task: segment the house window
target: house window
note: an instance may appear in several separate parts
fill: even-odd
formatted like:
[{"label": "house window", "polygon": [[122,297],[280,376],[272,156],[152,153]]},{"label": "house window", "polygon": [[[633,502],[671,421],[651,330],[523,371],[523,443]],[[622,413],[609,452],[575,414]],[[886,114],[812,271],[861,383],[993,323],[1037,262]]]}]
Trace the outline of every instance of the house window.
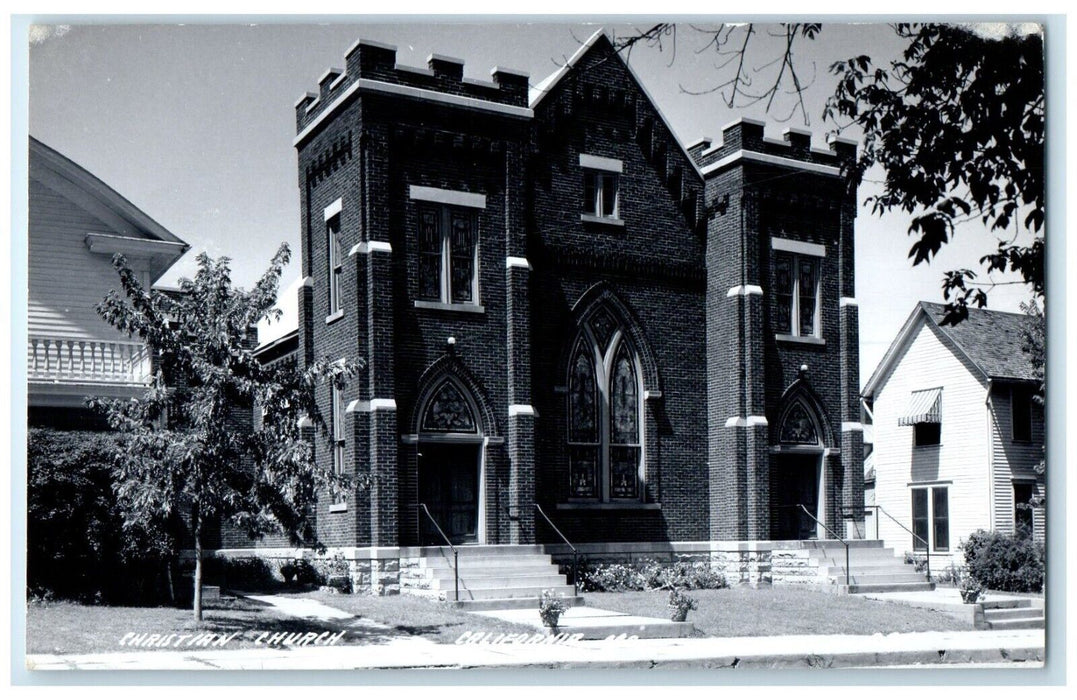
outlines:
[{"label": "house window", "polygon": [[775,252],[775,294],[777,305],[775,328],[776,334],[798,337],[819,337],[819,280],[820,258],[809,255],[799,255],[780,250]]},{"label": "house window", "polygon": [[605,309],[600,309],[584,326],[576,340],[569,365],[567,410],[568,418],[569,496],[574,499],[602,501],[619,500],[639,500],[641,492],[642,446],[641,433],[641,391],[637,359],[628,340]]},{"label": "house window", "polygon": [[618,195],[619,176],[615,173],[591,170],[584,170],[584,213],[591,216],[602,218],[619,219]]},{"label": "house window", "polygon": [[1032,442],[1032,407],[1033,395],[1031,391],[1025,388],[1014,387],[1011,391],[1011,402],[1012,442]]},{"label": "house window", "polygon": [[1013,483],[1014,509],[1014,533],[1021,537],[1031,537],[1033,532],[1034,518],[1032,503],[1034,492],[1034,487],[1032,483]]},{"label": "house window", "polygon": [[447,206],[421,206],[419,212],[419,299],[447,304],[476,304],[478,299],[477,274],[478,259],[477,242],[477,217],[470,210]]},{"label": "house window", "polygon": [[331,385],[331,449],[333,474],[344,474],[345,437],[344,418],[345,414],[342,390],[335,385]]},{"label": "house window", "polygon": [[913,549],[917,551],[925,551],[929,545],[932,551],[949,551],[948,486],[936,486],[935,487],[915,488],[911,490],[912,505]]},{"label": "house window", "polygon": [[341,285],[343,266],[343,257],[341,248],[340,215],[338,214],[333,216],[326,221],[328,260],[329,315],[335,314],[341,310]]},{"label": "house window", "polygon": [[928,423],[918,423],[914,425],[914,445],[918,447],[925,446],[936,446],[940,444],[941,440],[941,423]]}]

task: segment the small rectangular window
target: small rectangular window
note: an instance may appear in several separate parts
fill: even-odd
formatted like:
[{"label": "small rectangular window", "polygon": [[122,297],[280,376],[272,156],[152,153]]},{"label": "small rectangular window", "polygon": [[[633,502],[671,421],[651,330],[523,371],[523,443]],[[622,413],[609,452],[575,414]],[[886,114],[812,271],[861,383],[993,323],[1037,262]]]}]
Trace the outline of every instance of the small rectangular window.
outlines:
[{"label": "small rectangular window", "polygon": [[1033,483],[1013,483],[1014,507],[1014,531],[1016,535],[1023,537],[1031,537],[1033,532],[1034,518],[1032,503],[1034,492]]},{"label": "small rectangular window", "polygon": [[918,423],[914,425],[914,445],[918,447],[923,446],[933,446],[941,444],[941,423]]},{"label": "small rectangular window", "polygon": [[343,266],[343,257],[341,248],[340,215],[338,214],[328,219],[326,223],[327,236],[329,296],[329,313],[334,314],[341,310],[341,285]]},{"label": "small rectangular window", "polygon": [[615,219],[619,218],[618,175],[614,173],[589,170],[584,170],[584,213],[596,217]]},{"label": "small rectangular window", "polygon": [[1033,393],[1026,388],[1014,387],[1011,392],[1012,442],[1032,442],[1032,409]]},{"label": "small rectangular window", "polygon": [[774,283],[776,307],[776,315],[774,321],[774,329],[776,333],[798,337],[820,337],[819,315],[820,259],[814,256],[793,254],[785,251],[776,251],[774,259]]}]

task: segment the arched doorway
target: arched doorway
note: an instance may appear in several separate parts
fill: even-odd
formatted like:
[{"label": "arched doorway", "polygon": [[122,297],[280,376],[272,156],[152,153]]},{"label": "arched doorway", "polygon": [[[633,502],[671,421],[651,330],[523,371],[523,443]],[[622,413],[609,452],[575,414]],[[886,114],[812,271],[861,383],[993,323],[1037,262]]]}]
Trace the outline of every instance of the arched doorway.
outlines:
[{"label": "arched doorway", "polygon": [[823,461],[825,450],[821,421],[816,410],[801,396],[789,401],[780,419],[776,445],[771,447],[770,470],[770,511],[771,539],[776,540],[799,540],[824,538],[828,535],[819,521],[825,521],[826,505],[826,477]]},{"label": "arched doorway", "polygon": [[[483,513],[483,447],[485,441],[475,401],[464,386],[451,377],[445,377],[428,395],[420,410],[418,441],[418,502],[425,504],[437,524],[453,544],[470,544],[484,542]],[[419,520],[419,536],[421,545],[439,545],[445,543],[430,519],[421,514]]]}]

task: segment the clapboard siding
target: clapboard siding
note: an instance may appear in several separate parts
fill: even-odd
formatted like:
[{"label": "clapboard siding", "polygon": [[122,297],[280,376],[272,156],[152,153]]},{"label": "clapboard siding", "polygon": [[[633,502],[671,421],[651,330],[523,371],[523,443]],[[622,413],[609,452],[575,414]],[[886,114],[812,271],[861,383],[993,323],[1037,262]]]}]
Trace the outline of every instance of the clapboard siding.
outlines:
[{"label": "clapboard siding", "polygon": [[[1012,418],[1011,387],[1007,385],[993,386],[991,394],[992,416],[991,426],[994,497],[994,519],[995,529],[1009,533],[1014,532],[1014,517],[1013,484],[1015,480],[1036,480],[1034,493],[1043,496],[1043,478],[1035,473],[1035,467],[1043,456],[1044,424],[1042,407],[1034,403],[1032,411],[1032,441],[1025,443],[1012,441]],[[1038,508],[1034,510],[1034,537],[1043,539],[1045,532],[1045,522],[1043,509]]]},{"label": "clapboard siding", "polygon": [[[874,406],[874,460],[876,473],[875,502],[907,527],[912,529],[911,484],[941,483],[949,486],[950,554],[958,553],[960,541],[973,531],[986,526],[991,516],[988,472],[991,446],[988,434],[988,411],[986,403],[986,382],[971,364],[951,351],[935,328],[921,317],[906,350],[883,385],[876,391]],[[941,445],[932,447],[914,447],[912,426],[898,426],[899,417],[906,411],[912,391],[942,387],[941,422]],[[912,536],[885,515],[879,521],[879,536],[898,552],[912,551]]]},{"label": "clapboard siding", "polygon": [[29,185],[29,279],[28,334],[60,338],[112,340],[124,338],[98,316],[93,307],[111,290],[119,288],[119,278],[111,263],[111,256],[91,253],[85,242],[87,232],[113,234],[115,230],[66,197],[39,181],[31,178]]}]

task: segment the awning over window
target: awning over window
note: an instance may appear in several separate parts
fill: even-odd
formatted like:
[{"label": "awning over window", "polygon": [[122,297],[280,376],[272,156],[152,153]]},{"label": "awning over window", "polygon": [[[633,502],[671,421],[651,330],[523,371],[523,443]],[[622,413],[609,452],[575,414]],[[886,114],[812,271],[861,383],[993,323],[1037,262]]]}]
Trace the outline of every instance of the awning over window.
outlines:
[{"label": "awning over window", "polygon": [[933,388],[935,389],[921,390],[912,392],[907,408],[899,418],[898,424],[902,426],[909,426],[921,423],[941,423],[941,400],[942,388]]}]

